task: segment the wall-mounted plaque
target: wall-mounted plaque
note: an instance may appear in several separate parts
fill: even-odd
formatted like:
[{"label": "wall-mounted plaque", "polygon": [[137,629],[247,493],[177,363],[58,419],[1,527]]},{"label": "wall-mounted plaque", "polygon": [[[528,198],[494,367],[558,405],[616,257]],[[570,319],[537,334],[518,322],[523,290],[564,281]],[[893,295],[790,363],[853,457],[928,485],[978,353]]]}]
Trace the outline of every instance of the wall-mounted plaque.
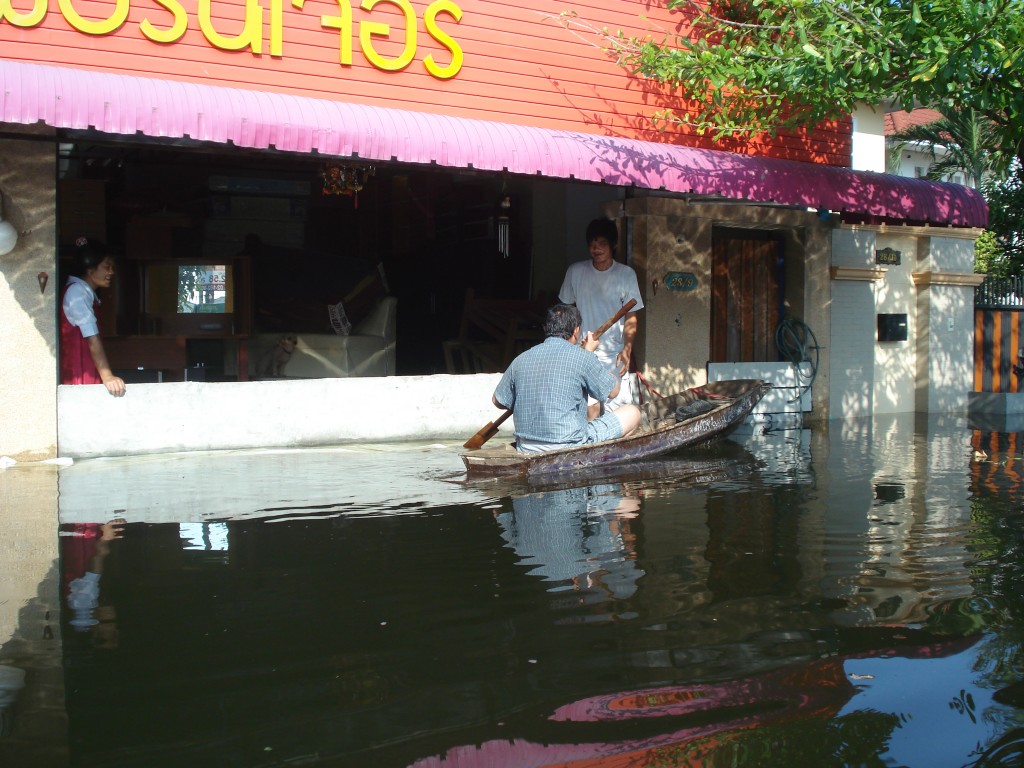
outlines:
[{"label": "wall-mounted plaque", "polygon": [[692,291],[697,287],[698,283],[696,276],[691,273],[681,272],[671,272],[666,275],[664,279],[664,284],[669,290],[678,291]]},{"label": "wall-mounted plaque", "polygon": [[875,251],[875,263],[881,265],[901,265],[901,252],[891,248],[886,248]]}]

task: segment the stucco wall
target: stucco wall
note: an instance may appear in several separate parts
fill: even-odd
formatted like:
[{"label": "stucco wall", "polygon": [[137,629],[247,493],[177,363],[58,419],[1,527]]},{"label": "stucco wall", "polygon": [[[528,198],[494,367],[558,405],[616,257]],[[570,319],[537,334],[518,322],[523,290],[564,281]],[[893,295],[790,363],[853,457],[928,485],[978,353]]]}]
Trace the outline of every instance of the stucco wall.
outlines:
[{"label": "stucco wall", "polygon": [[[849,417],[867,416],[873,413],[912,412],[915,408],[915,381],[917,352],[914,341],[917,333],[917,293],[912,276],[916,268],[916,238],[902,234],[881,234],[872,228],[838,228],[833,234],[832,263],[836,277],[832,287],[832,327],[836,329],[833,339],[831,408],[834,414]],[[907,314],[908,336],[907,341],[878,341],[878,314],[884,314]],[[891,248],[901,253],[900,265],[879,266],[875,262],[876,250]]]},{"label": "stucco wall", "polygon": [[[631,218],[633,265],[636,270],[645,308],[634,348],[641,371],[655,389],[663,393],[674,392],[706,382],[706,365],[710,352],[710,294],[712,221],[701,217],[683,201],[648,198],[627,201],[625,211]],[[669,290],[663,283],[669,272],[685,272],[696,276],[697,286],[689,291]]]},{"label": "stucco wall", "polygon": [[[55,145],[48,141],[0,139],[0,185],[4,219],[10,222],[22,233],[14,250],[6,256],[0,256],[0,326],[3,330],[5,363],[0,365],[0,391],[4,400],[3,417],[0,421],[0,454],[20,460],[39,460],[53,457],[56,452],[56,303],[60,290],[57,273],[55,234]],[[39,276],[43,272],[49,277],[44,291],[40,291]]]},{"label": "stucco wall", "polygon": [[[712,238],[715,226],[777,230],[784,236],[787,268],[787,311],[792,317],[804,321],[820,343],[818,372],[813,387],[811,420],[828,418],[829,356],[828,270],[831,241],[829,234],[831,225],[809,212],[786,209],[718,203],[691,202],[671,198],[647,197],[626,200],[617,214],[629,216],[634,263],[646,307],[634,349],[643,374],[657,391],[665,393],[704,383],[710,351]],[[696,279],[696,288],[686,291],[670,290],[664,285],[667,274],[674,272],[691,273]]]}]

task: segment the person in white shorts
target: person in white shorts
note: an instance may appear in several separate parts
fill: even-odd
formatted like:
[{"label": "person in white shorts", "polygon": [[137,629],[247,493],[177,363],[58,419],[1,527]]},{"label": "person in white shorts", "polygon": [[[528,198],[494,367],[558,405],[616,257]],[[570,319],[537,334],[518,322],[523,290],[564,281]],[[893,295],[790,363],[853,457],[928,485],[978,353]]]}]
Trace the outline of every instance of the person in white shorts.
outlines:
[{"label": "person in white shorts", "polygon": [[[644,308],[635,271],[614,258],[618,235],[615,223],[608,219],[595,219],[588,224],[585,235],[591,259],[575,262],[569,266],[559,293],[559,301],[577,306],[582,315],[583,333],[594,331],[615,314],[630,299],[636,299],[636,307],[602,335],[596,353],[600,361],[621,380],[618,395],[603,404],[611,411],[623,404],[633,403],[633,394],[628,374],[634,338],[637,330],[637,313]],[[591,400],[590,409],[591,418],[603,410],[602,404]]]}]

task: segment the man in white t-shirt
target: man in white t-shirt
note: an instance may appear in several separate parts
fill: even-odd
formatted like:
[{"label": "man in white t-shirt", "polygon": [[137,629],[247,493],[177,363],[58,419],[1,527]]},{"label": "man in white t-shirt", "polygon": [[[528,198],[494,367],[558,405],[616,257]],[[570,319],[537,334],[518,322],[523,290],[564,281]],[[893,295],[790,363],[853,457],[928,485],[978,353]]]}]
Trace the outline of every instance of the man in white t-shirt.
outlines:
[{"label": "man in white t-shirt", "polygon": [[[604,403],[612,411],[620,405],[634,402],[628,374],[633,343],[637,328],[637,312],[644,308],[636,275],[632,268],[614,259],[617,242],[617,228],[613,221],[606,219],[596,219],[587,224],[586,239],[591,259],[573,263],[569,266],[559,293],[559,300],[567,304],[575,304],[581,312],[583,324],[581,334],[596,330],[632,298],[637,302],[634,309],[605,332],[595,353],[601,362],[620,378],[621,382],[617,396]],[[590,407],[591,418],[602,409],[599,403],[592,403]]]}]

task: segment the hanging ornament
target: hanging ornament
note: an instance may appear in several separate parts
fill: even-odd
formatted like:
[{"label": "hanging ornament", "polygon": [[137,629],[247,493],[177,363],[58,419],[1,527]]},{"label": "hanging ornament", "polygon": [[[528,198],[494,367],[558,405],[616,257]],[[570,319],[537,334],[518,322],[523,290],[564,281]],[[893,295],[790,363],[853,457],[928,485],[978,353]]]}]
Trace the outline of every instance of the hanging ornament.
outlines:
[{"label": "hanging ornament", "polygon": [[497,218],[497,231],[498,249],[504,258],[509,258],[510,254],[510,220],[511,200],[509,194],[503,194],[499,204],[499,212]]},{"label": "hanging ornament", "polygon": [[326,196],[341,195],[353,197],[354,208],[358,209],[358,194],[365,186],[369,178],[375,174],[375,166],[351,166],[331,164],[324,164],[321,174],[323,183],[322,194]]},{"label": "hanging ornament", "polygon": [[343,194],[344,187],[342,167],[337,165],[325,164],[322,171],[322,179],[323,181],[322,194],[326,196]]}]

